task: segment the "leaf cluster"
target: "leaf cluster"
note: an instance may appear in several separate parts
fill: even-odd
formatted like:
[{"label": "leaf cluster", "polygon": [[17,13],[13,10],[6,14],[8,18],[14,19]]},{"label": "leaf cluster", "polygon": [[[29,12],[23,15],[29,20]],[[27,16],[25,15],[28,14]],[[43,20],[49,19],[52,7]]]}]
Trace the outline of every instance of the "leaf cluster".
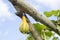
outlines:
[{"label": "leaf cluster", "polygon": [[[48,40],[52,37],[50,36],[53,36],[53,38],[52,40],[58,40],[58,38],[56,37],[54,37],[54,34],[56,34],[51,32],[53,31],[50,31],[48,27],[42,24],[38,23],[36,23],[32,24],[36,27],[35,28],[44,40]],[[53,15],[57,17],[58,18],[60,18],[60,10],[53,10],[49,12],[45,11],[44,14],[45,16],[50,17]],[[57,27],[57,28],[60,32],[60,26],[57,24],[55,24],[59,21],[57,20],[58,21],[52,20],[51,20]],[[30,34],[27,38],[27,40],[34,40],[33,36]]]}]

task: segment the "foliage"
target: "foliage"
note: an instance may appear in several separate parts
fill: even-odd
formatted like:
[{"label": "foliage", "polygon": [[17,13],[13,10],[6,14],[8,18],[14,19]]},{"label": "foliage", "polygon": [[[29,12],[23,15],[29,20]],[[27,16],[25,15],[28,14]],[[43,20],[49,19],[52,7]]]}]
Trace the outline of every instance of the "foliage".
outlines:
[{"label": "foliage", "polygon": [[57,16],[58,16],[59,13],[60,15],[60,10],[53,10],[49,12],[45,11],[44,13],[47,17],[51,17],[52,15]]},{"label": "foliage", "polygon": [[58,40],[58,38],[56,37],[54,37],[53,40]]},{"label": "foliage", "polygon": [[[33,24],[38,32],[41,36],[43,38],[47,40],[54,34],[50,31],[48,29],[46,26],[38,23],[34,23],[36,24]],[[31,39],[33,38],[31,36],[33,35],[29,35],[27,39],[29,39],[33,40],[35,38]]]},{"label": "foliage", "polygon": [[[55,33],[52,33],[51,29],[50,31],[48,27],[40,23],[34,23],[33,26],[34,24],[35,28],[44,40],[49,40],[51,37],[52,35],[53,37]],[[49,12],[46,11],[44,12],[45,16],[49,17],[48,18],[52,16],[53,15],[57,17],[58,18],[60,18],[60,10],[53,10]],[[55,20],[57,21],[53,20],[51,20],[57,27],[57,28],[60,32],[60,23],[58,26],[57,22],[58,24],[58,20],[60,20],[60,19]],[[27,38],[27,40],[34,40],[33,36],[30,34]],[[58,38],[54,37],[53,38],[52,40],[58,40]]]},{"label": "foliage", "polygon": [[34,39],[32,35],[33,34],[29,34],[29,35],[26,40],[34,40]]}]

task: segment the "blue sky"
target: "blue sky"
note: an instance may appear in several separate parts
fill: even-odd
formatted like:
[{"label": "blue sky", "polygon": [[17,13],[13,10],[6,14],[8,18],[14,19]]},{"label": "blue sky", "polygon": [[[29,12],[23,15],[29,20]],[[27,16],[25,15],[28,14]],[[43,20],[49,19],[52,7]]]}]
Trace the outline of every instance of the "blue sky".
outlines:
[{"label": "blue sky", "polygon": [[[12,4],[7,0],[0,0],[0,40],[25,40],[25,38],[27,37],[26,33],[25,35],[21,33],[20,34],[19,27],[19,26],[22,20],[17,16],[15,14],[16,11]],[[45,11],[56,10],[60,9],[60,0],[24,0],[29,3],[36,9],[40,12],[41,12],[41,14]],[[31,18],[29,19],[32,19],[32,20],[29,21],[32,21],[33,24],[35,21],[34,22],[33,19]]]}]

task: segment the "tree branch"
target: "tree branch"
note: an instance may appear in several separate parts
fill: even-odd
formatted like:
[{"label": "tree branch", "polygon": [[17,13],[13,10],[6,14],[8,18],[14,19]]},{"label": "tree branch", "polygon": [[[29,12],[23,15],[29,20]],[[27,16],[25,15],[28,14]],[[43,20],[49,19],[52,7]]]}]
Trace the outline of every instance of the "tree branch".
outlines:
[{"label": "tree branch", "polygon": [[[52,30],[56,32],[56,33],[60,35],[60,33],[56,27],[51,21],[47,19],[48,18],[42,15],[40,15],[40,13],[29,4],[26,2],[20,0],[16,0],[15,5],[15,6],[19,6],[19,9],[21,9],[25,12],[31,16],[37,21],[42,23],[48,27]],[[12,2],[15,0],[11,1]],[[13,2],[12,4],[14,4]]]},{"label": "tree branch", "polygon": [[[27,21],[29,25],[30,29],[30,32],[33,36],[35,40],[42,40],[42,38],[36,30],[33,24],[31,24],[29,20],[26,15],[25,15],[27,19]],[[16,15],[22,18],[23,12],[24,11],[19,11],[21,12],[17,12]]]}]

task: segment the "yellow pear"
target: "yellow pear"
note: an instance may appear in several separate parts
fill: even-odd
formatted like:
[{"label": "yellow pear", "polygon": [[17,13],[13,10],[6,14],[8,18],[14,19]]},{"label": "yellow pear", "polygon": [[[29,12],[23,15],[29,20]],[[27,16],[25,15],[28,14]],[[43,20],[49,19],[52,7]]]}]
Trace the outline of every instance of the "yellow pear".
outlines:
[{"label": "yellow pear", "polygon": [[24,34],[28,32],[29,30],[29,26],[26,20],[25,16],[22,16],[22,23],[20,25],[20,29],[19,27],[20,32]]}]

